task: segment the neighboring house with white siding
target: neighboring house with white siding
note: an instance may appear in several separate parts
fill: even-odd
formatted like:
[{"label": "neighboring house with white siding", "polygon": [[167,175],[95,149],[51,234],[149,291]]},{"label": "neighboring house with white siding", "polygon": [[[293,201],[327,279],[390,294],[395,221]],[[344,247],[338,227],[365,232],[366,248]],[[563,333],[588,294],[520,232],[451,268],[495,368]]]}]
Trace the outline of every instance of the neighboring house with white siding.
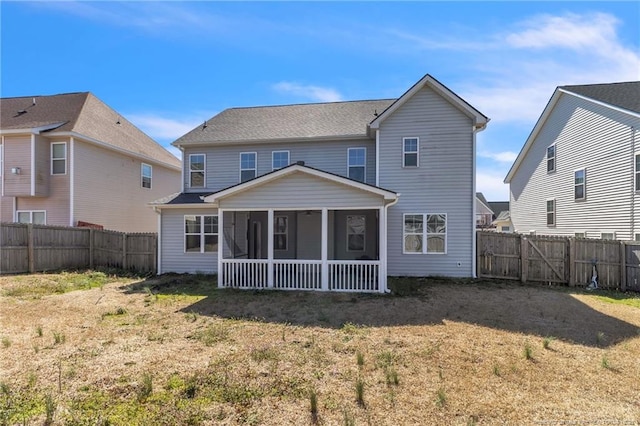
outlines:
[{"label": "neighboring house with white siding", "polygon": [[476,133],[484,129],[489,119],[428,74],[397,99],[240,108],[227,109],[174,142],[184,155],[183,190],[151,204],[159,214],[159,272],[217,273],[220,286],[247,288],[307,289],[346,291],[386,291],[386,276],[425,276],[438,275],[470,277],[475,275],[475,159]]},{"label": "neighboring house with white siding", "polygon": [[625,240],[640,240],[640,133],[640,81],[620,83],[560,86],[555,91],[505,179],[510,186],[510,215],[516,232]]},{"label": "neighboring house with white siding", "polygon": [[89,92],[7,98],[0,98],[0,222],[23,222],[67,226],[94,226],[126,232],[157,232],[155,213],[148,208],[148,203],[168,193],[180,189],[181,166],[177,158]]}]

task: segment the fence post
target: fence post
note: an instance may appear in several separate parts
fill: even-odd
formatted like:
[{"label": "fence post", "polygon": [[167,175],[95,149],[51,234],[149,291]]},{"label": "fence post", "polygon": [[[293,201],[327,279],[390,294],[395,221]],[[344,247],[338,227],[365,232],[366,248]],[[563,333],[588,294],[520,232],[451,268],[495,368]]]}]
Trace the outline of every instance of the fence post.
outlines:
[{"label": "fence post", "polygon": [[621,279],[620,287],[621,291],[626,291],[626,280],[627,282],[626,275],[626,245],[624,241],[620,241],[620,263],[621,271],[620,275]]},{"label": "fence post", "polygon": [[89,269],[93,270],[94,266],[94,230],[93,228],[89,228]]},{"label": "fence post", "polygon": [[35,271],[35,255],[34,244],[33,223],[27,224],[28,238],[28,261],[29,273],[33,274]]},{"label": "fence post", "polygon": [[122,269],[125,270],[127,269],[127,238],[128,234],[124,233],[122,235]]},{"label": "fence post", "polygon": [[569,262],[568,266],[569,272],[569,286],[574,287],[576,282],[575,259],[575,245],[576,245],[574,237],[569,237],[568,241],[569,243]]},{"label": "fence post", "polygon": [[521,255],[520,254],[521,262],[521,282],[527,282],[528,266],[528,241],[525,235],[520,235]]}]

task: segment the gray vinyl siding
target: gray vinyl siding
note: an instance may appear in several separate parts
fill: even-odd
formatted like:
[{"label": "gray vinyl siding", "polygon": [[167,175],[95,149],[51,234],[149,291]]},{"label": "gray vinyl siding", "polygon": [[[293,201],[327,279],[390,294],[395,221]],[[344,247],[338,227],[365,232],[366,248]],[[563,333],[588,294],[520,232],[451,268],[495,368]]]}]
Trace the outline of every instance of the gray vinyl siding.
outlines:
[{"label": "gray vinyl siding", "polygon": [[[351,207],[372,207],[381,206],[383,201],[381,196],[305,174],[301,172],[297,172],[221,200],[219,206],[224,209],[241,209],[290,208],[305,209],[326,207],[330,208]],[[292,194],[304,194],[304,197],[292,196]]]},{"label": "gray vinyl siding", "polygon": [[257,152],[257,176],[272,172],[272,151],[289,151],[290,163],[304,161],[305,165],[343,176],[347,176],[347,148],[366,147],[366,183],[375,184],[375,141],[368,139],[351,141],[339,140],[334,141],[312,142],[301,141],[288,143],[260,144],[238,144],[223,146],[199,147],[189,147],[184,150],[184,192],[194,191],[201,192],[203,188],[189,188],[189,154],[206,154],[206,190],[214,192],[239,183],[240,179],[240,152]]},{"label": "gray vinyl siding", "polygon": [[161,269],[158,273],[166,273],[170,272],[181,273],[217,273],[217,268],[218,256],[217,252],[209,253],[185,253],[184,248],[184,215],[212,215],[217,214],[217,209],[163,209],[162,214],[160,237],[161,250],[160,259]]},{"label": "gray vinyl siding", "polygon": [[[633,239],[633,234],[640,231],[640,223],[633,223],[640,210],[640,193],[634,192],[634,152],[640,153],[640,119],[571,95],[563,94],[558,101],[512,179],[510,186],[511,218],[516,231],[524,233],[534,230],[537,234],[556,235],[573,235],[577,232],[584,232],[590,237],[598,237],[600,232],[615,232],[618,240]],[[586,200],[574,200],[574,171],[582,168],[586,169]],[[556,172],[546,173],[546,148],[556,143]],[[546,199],[556,199],[556,225],[546,226]]]},{"label": "gray vinyl siding", "polygon": [[39,135],[35,135],[35,196],[40,197],[49,196],[49,182],[51,173],[50,162],[51,155],[50,150],[51,145],[49,140]]},{"label": "gray vinyl siding", "polygon": [[[379,186],[400,192],[399,202],[388,210],[387,246],[388,274],[394,276],[473,276],[473,253],[475,220],[473,212],[475,196],[473,183],[474,137],[471,119],[431,89],[424,87],[382,123],[379,130],[380,168]],[[403,254],[403,213],[442,213],[447,215],[447,254]],[[419,168],[402,168],[403,137],[419,137]]]},{"label": "gray vinyl siding", "polygon": [[[30,136],[5,136],[4,143],[3,164],[4,186],[4,196],[31,196],[31,140]],[[20,174],[11,174],[11,168],[19,167],[21,171]]]}]

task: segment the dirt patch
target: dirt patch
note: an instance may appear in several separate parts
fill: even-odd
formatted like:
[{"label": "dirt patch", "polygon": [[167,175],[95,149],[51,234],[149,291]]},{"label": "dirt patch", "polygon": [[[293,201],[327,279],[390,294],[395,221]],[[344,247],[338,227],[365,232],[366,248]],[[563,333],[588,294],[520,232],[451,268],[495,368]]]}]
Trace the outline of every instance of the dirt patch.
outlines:
[{"label": "dirt patch", "polygon": [[[46,418],[45,396],[55,398],[54,421],[63,424],[87,424],[107,420],[112,424],[311,424],[310,393],[317,395],[317,424],[555,424],[570,421],[586,424],[637,424],[640,418],[640,308],[605,302],[585,293],[487,282],[452,283],[444,280],[417,280],[404,296],[217,290],[210,277],[165,276],[134,283],[110,283],[98,288],[36,298],[2,296],[0,357],[4,418],[21,424],[17,411],[28,412],[32,419]],[[11,278],[2,277],[0,287],[8,286]],[[32,408],[26,403],[32,394]]]}]

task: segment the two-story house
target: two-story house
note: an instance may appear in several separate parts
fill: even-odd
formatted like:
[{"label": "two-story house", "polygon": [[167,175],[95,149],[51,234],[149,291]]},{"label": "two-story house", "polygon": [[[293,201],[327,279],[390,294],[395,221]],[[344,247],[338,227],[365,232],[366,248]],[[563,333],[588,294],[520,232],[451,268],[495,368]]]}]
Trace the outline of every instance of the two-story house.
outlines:
[{"label": "two-story house", "polygon": [[511,168],[505,180],[510,186],[510,215],[516,232],[623,240],[640,239],[640,81],[619,83],[563,86],[556,89]]},{"label": "two-story house", "polygon": [[67,226],[89,225],[126,232],[157,232],[156,215],[146,206],[149,202],[180,188],[180,161],[173,155],[136,127],[89,92],[42,96],[0,98],[0,222],[21,222]]},{"label": "two-story house", "polygon": [[428,74],[397,99],[274,106],[227,109],[173,142],[184,153],[183,191],[152,203],[159,215],[159,272],[217,272],[219,285],[228,287],[368,291],[386,291],[386,276],[419,276],[440,275],[470,277],[475,273],[475,134],[486,126],[489,119]]}]

